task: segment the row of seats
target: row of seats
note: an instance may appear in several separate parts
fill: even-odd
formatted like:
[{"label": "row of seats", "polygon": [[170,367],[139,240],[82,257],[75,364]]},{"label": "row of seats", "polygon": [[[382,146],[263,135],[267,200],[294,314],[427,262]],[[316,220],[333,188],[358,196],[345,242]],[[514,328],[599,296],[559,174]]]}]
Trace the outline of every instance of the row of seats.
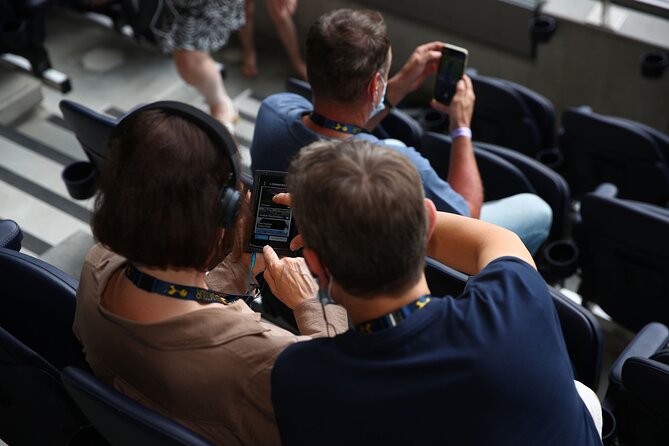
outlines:
[{"label": "row of seats", "polygon": [[[597,199],[584,197],[583,212],[574,220],[571,211],[572,199],[569,186],[561,175],[534,159],[513,150],[487,143],[475,142],[475,152],[488,201],[523,192],[536,193],[551,206],[554,218],[547,245],[537,259],[543,274],[549,283],[555,283],[574,273],[582,264],[583,293],[587,301],[598,303],[622,324],[635,330],[654,319],[669,324],[669,305],[659,298],[666,287],[657,286],[658,280],[652,282],[647,279],[655,275],[661,277],[669,270],[659,259],[663,258],[662,244],[664,229],[661,216],[654,224],[644,226],[635,222],[634,217],[625,218],[623,210],[609,214],[590,210]],[[72,101],[63,100],[60,105],[63,115],[90,159],[91,164],[84,163],[84,169],[67,168],[64,174],[70,190],[81,194],[76,198],[87,198],[95,192],[95,172],[100,169],[106,156],[107,142],[117,120],[98,113]],[[374,132],[380,135],[390,136],[415,144],[439,174],[445,177],[448,169],[451,140],[447,135],[422,130],[415,120],[400,110],[394,109]],[[610,241],[611,235],[603,236],[605,226],[609,232],[618,229],[617,239],[621,244],[627,242],[628,249],[611,254]],[[630,290],[643,290],[653,304],[645,307],[629,301]],[[287,89],[310,95],[309,85],[302,81],[289,80]],[[580,238],[577,245],[565,240],[572,236],[572,227],[581,223],[584,233],[593,235]],[[608,271],[612,268],[622,268],[636,265],[632,272],[617,274],[615,280],[609,280]],[[609,217],[620,224],[608,224]],[[643,232],[629,230],[644,227]],[[584,253],[579,260],[578,252]],[[649,204],[645,210],[654,208]]]},{"label": "row of seats", "polygon": [[[8,298],[0,300],[0,393],[3,403],[0,407],[0,438],[12,445],[123,445],[132,444],[155,445],[209,445],[207,441],[176,423],[138,404],[95,378],[86,364],[81,347],[71,331],[78,282],[61,271],[44,262],[8,248],[20,244],[20,231],[14,222],[0,221],[0,266],[3,276],[3,289]],[[669,330],[664,324],[654,323],[644,327],[611,367],[610,382],[604,407],[615,414],[621,437],[631,444],[657,445],[664,444],[663,430],[668,420],[667,399],[669,388]],[[576,378],[594,390],[598,389],[603,345],[603,335],[599,322],[584,308],[576,304],[556,290],[550,289]],[[429,258],[426,262],[426,275],[430,288],[437,294],[459,294],[467,283],[467,276]],[[613,432],[613,417],[604,429]]]}]

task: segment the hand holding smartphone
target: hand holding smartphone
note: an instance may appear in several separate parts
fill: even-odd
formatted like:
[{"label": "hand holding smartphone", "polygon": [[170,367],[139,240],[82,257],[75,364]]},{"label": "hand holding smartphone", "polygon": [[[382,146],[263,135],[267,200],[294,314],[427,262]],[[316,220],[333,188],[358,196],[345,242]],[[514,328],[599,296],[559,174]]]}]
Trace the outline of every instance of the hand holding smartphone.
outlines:
[{"label": "hand holding smartphone", "polygon": [[463,48],[448,44],[444,44],[437,74],[434,93],[435,100],[444,104],[449,105],[455,93],[457,83],[463,76],[467,67],[468,51]]},{"label": "hand holding smartphone", "polygon": [[279,193],[288,192],[285,179],[287,172],[269,171],[255,171],[252,194],[253,208],[253,222],[252,233],[247,250],[249,252],[262,252],[264,245],[270,245],[279,255],[290,256],[296,255],[290,249],[290,242],[297,234],[297,229],[292,217],[292,210],[288,207],[274,202],[273,197]]}]

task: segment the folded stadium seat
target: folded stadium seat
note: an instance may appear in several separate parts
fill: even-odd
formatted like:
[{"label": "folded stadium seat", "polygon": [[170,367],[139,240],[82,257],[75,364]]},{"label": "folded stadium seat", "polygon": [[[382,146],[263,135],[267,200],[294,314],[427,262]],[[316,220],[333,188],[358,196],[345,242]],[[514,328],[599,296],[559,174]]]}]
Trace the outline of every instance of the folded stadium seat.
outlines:
[{"label": "folded stadium seat", "polygon": [[66,367],[61,374],[62,380],[69,393],[93,424],[112,446],[140,445],[145,446],[212,446],[212,444],[199,435],[176,422],[140,404],[101,381],[90,373],[75,367]]},{"label": "folded stadium seat", "polygon": [[666,206],[669,200],[669,136],[646,126],[624,119],[601,115],[584,108],[569,108],[562,115],[563,129],[559,139],[559,146],[564,156],[564,163],[566,178],[572,189],[572,193],[577,197],[593,189],[603,182],[612,183],[618,188],[619,198],[635,200]]},{"label": "folded stadium seat", "polygon": [[[599,322],[586,308],[575,303],[554,288],[549,287],[549,291],[554,302],[568,353],[574,372],[575,378],[596,392],[598,387],[602,361],[604,336]],[[464,290],[469,276],[453,269],[431,258],[426,258],[425,276],[432,295],[437,296],[442,296],[446,295],[457,296]]]},{"label": "folded stadium seat", "polygon": [[114,118],[98,113],[78,103],[68,100],[61,100],[59,104],[64,119],[75,135],[82,147],[84,151],[96,170],[100,170],[107,155],[107,146],[112,132],[118,121]]},{"label": "folded stadium seat", "polygon": [[[494,200],[520,193],[536,193],[535,189],[522,171],[510,162],[491,152],[474,146],[474,151],[484,188],[486,201]],[[425,132],[422,138],[420,152],[430,163],[440,178],[447,179],[450,160],[451,138],[443,134],[431,132]]]},{"label": "folded stadium seat", "polygon": [[574,229],[575,237],[581,253],[581,270],[582,280],[580,292],[584,299],[596,302],[616,321],[629,329],[636,331],[651,321],[669,323],[669,238],[669,209],[643,203],[589,192],[581,199],[580,221]]},{"label": "folded stadium seat", "polygon": [[471,126],[474,140],[491,143],[516,150],[529,156],[533,157],[543,149],[552,147],[551,142],[555,134],[555,121],[553,108],[548,100],[529,90],[504,80],[472,74],[471,76],[476,98]]},{"label": "folded stadium seat", "polygon": [[5,248],[16,251],[20,251],[21,247],[21,242],[23,238],[23,234],[18,224],[12,220],[5,219],[5,220],[0,219],[0,248]]},{"label": "folded stadium seat", "polygon": [[[399,109],[393,108],[377,127],[371,132],[380,139],[386,139],[390,138],[399,140],[408,146],[413,147],[418,149],[423,135],[423,130],[420,124],[413,118]],[[311,87],[307,81],[294,78],[289,78],[286,82],[286,91],[297,94],[311,101],[312,97]]]},{"label": "folded stadium seat", "polygon": [[669,422],[669,329],[665,325],[655,322],[644,326],[611,366],[609,373],[609,385],[603,406],[615,414],[618,436],[622,444],[652,446],[667,445],[667,427]]},{"label": "folded stadium seat", "polygon": [[25,254],[4,248],[0,248],[0,287],[4,293],[0,297],[0,326],[59,370],[68,365],[75,365],[87,369],[82,347],[72,331],[76,302],[76,292],[78,281],[48,263]]}]

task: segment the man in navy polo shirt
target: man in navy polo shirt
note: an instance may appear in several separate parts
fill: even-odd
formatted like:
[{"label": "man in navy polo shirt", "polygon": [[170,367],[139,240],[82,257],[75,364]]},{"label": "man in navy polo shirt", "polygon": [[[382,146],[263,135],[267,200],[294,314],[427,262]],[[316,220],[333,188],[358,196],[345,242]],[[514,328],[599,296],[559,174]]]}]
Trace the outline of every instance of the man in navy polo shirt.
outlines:
[{"label": "man in navy polo shirt", "polygon": [[[279,357],[272,372],[272,397],[283,445],[395,444],[512,445],[600,445],[601,413],[590,412],[579,394],[548,288],[536,270],[531,256],[519,238],[508,230],[478,220],[438,211],[430,200],[425,199],[418,172],[405,156],[365,140],[317,142],[301,150],[291,166],[288,181],[294,214],[304,241],[304,256],[312,273],[318,278],[322,301],[332,300],[346,308],[353,328],[335,337],[304,342],[288,347]],[[431,296],[423,271],[425,254],[472,276],[462,296]],[[268,247],[264,256],[267,262],[281,262]]]}]

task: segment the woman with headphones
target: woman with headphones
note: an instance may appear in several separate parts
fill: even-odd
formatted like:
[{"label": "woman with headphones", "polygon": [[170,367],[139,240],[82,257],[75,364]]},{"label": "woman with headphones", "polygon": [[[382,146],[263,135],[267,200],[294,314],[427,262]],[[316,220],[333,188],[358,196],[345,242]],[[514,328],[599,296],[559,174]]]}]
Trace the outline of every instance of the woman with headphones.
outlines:
[{"label": "woman with headphones", "polygon": [[327,306],[327,328],[322,307],[315,298],[317,289],[302,259],[274,259],[268,267],[274,286],[292,289],[290,301],[303,336],[299,336],[267,323],[246,305],[252,297],[250,282],[264,267],[264,261],[253,262],[249,254],[242,253],[250,217],[245,191],[239,179],[237,149],[227,130],[216,120],[191,106],[174,102],[158,102],[137,109],[119,123],[110,142],[108,159],[101,173],[92,221],[93,234],[99,242],[88,254],[81,273],[74,330],[84,346],[86,359],[97,376],[131,397],[221,445],[268,445],[280,443],[270,398],[270,372],[277,355],[290,344],[314,336],[339,333],[347,329],[346,314],[341,307]]}]

